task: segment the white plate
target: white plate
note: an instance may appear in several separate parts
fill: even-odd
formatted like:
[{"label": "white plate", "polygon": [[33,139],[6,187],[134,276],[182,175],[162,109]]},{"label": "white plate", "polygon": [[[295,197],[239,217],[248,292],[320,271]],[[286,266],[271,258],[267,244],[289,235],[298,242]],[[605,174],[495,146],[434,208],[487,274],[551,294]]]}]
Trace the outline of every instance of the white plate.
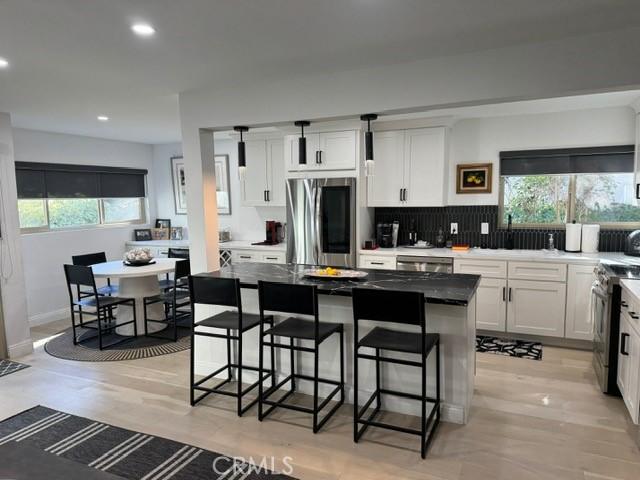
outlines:
[{"label": "white plate", "polygon": [[329,275],[318,273],[320,269],[309,269],[303,271],[303,275],[309,277],[315,278],[330,279],[358,279],[366,277],[369,274],[366,272],[354,270],[342,270],[338,269],[338,275]]}]

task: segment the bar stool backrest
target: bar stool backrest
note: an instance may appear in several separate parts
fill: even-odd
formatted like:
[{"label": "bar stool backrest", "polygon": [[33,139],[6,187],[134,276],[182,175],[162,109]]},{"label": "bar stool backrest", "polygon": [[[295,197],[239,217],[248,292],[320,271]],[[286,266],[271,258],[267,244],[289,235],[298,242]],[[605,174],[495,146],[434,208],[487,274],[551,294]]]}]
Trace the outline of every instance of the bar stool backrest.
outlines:
[{"label": "bar stool backrest", "polygon": [[190,260],[180,260],[175,262],[174,278],[176,282],[180,279],[190,276]]},{"label": "bar stool backrest", "polygon": [[73,265],[90,266],[95,264],[108,262],[107,261],[105,252],[98,252],[94,253],[80,255],[76,255],[72,256],[72,261]]},{"label": "bar stool backrest", "polygon": [[94,275],[91,267],[82,265],[73,265],[65,264],[64,268],[70,300],[72,303],[73,301],[72,286],[81,287],[90,287],[92,290],[97,301],[97,292]]},{"label": "bar stool backrest", "polygon": [[186,260],[190,259],[190,253],[189,249],[183,248],[169,248],[168,251],[168,258],[177,258],[186,259]]},{"label": "bar stool backrest", "polygon": [[420,292],[393,290],[385,290],[366,288],[352,288],[354,321],[365,320],[411,325],[425,326],[425,303],[424,294]]},{"label": "bar stool backrest", "polygon": [[318,308],[317,291],[317,287],[312,285],[296,285],[274,282],[258,281],[259,301],[261,312],[267,311],[306,315],[317,317]]},{"label": "bar stool backrest", "polygon": [[219,305],[221,306],[236,307],[241,310],[240,283],[239,279],[231,279],[208,276],[189,276],[190,294],[192,303],[197,304]]}]

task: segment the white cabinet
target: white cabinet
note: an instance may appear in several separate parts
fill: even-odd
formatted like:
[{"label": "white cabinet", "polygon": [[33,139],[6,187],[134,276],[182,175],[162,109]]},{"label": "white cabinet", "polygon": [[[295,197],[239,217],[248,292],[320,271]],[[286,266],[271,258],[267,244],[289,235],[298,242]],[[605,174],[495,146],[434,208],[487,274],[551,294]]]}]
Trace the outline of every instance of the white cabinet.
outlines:
[{"label": "white cabinet", "polygon": [[368,207],[397,206],[403,204],[402,200],[404,184],[404,131],[386,131],[374,133],[374,152],[375,164],[374,175],[367,178],[367,203]]},{"label": "white cabinet", "polygon": [[507,283],[506,279],[499,279],[486,277],[482,277],[476,295],[476,328],[479,329],[497,331],[502,332],[506,332],[506,295]]},{"label": "white cabinet", "polygon": [[232,250],[231,255],[231,264],[250,263],[269,263],[282,264],[286,263],[285,253],[280,251],[272,252],[266,252],[257,250],[246,249],[242,250]]},{"label": "white cabinet", "polygon": [[268,140],[249,140],[245,142],[247,166],[244,180],[241,185],[242,202],[244,206],[285,206],[284,148],[283,139],[270,139]]},{"label": "white cabinet", "polygon": [[447,186],[447,177],[446,133],[444,127],[435,127],[400,131],[375,132],[374,140],[375,174],[368,178],[368,194],[367,205],[371,207],[398,206],[442,206],[446,204]]},{"label": "white cabinet", "polygon": [[629,412],[634,423],[638,425],[640,402],[640,371],[637,366],[640,365],[640,335],[633,326],[627,313],[623,311],[620,318],[620,331],[618,357],[617,383],[622,395],[625,404]]},{"label": "white cabinet", "polygon": [[508,275],[509,279],[537,280],[541,281],[566,282],[567,264],[540,262],[518,262],[510,261],[508,264]]},{"label": "white cabinet", "polygon": [[286,135],[285,140],[285,163],[289,171],[353,170],[357,167],[357,131],[354,130],[305,134],[306,142],[306,164],[299,165],[299,135]]},{"label": "white cabinet", "polygon": [[456,273],[473,274],[480,275],[484,278],[507,278],[507,261],[481,260],[457,258],[454,261],[454,272]]},{"label": "white cabinet", "polygon": [[358,264],[359,268],[371,269],[388,270],[396,270],[396,257],[394,256],[389,257],[385,256],[373,255],[360,255]]},{"label": "white cabinet", "polygon": [[593,341],[593,326],[591,306],[592,306],[591,295],[591,288],[595,279],[594,267],[589,265],[568,265],[567,286],[566,314],[565,325],[565,337],[568,338]]},{"label": "white cabinet", "polygon": [[524,280],[515,280],[509,279],[507,295],[507,328],[508,332],[559,337],[564,337],[564,332],[566,287],[565,283],[544,281]]}]

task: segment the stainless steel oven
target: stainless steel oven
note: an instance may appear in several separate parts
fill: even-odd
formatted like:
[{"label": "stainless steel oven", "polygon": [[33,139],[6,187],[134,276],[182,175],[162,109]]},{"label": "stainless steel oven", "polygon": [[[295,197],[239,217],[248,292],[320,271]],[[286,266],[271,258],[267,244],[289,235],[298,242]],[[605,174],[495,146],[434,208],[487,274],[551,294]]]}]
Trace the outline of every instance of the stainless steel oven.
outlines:
[{"label": "stainless steel oven", "polygon": [[356,237],[355,233],[356,217],[356,178],[309,178],[307,179],[288,179],[287,184],[287,262],[291,263],[336,266],[354,268],[356,263]]}]

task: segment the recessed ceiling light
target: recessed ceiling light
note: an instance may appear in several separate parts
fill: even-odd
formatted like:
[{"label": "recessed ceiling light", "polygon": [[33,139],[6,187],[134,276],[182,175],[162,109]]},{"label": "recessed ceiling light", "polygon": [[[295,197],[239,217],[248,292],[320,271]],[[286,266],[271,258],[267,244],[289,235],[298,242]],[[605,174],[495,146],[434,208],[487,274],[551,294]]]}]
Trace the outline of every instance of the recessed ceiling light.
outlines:
[{"label": "recessed ceiling light", "polygon": [[136,23],[131,26],[132,31],[135,33],[140,36],[152,36],[156,31],[154,27],[149,24],[145,23]]},{"label": "recessed ceiling light", "polygon": [[9,65],[9,61],[2,57],[0,57],[0,68],[7,68]]},{"label": "recessed ceiling light", "polygon": [[109,117],[107,116],[101,115],[97,117],[98,120],[102,122],[105,122],[109,121]]}]

